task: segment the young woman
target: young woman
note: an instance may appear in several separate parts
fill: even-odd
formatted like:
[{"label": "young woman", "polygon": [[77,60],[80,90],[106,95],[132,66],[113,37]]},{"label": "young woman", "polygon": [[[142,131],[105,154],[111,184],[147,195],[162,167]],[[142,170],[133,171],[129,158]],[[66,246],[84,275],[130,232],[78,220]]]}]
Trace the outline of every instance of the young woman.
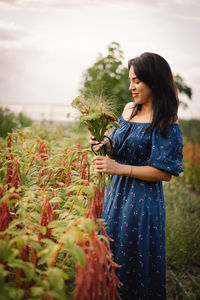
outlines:
[{"label": "young woman", "polygon": [[[144,53],[138,57],[129,60],[128,64],[130,85],[129,89],[132,93],[134,101],[126,105],[122,115],[119,119],[120,128],[114,129],[110,136],[112,147],[109,141],[104,141],[95,146],[96,150],[105,145],[109,153],[106,157],[98,156],[93,158],[97,172],[104,172],[111,175],[113,185],[108,185],[105,195],[102,217],[107,223],[106,229],[108,234],[113,240],[111,247],[115,261],[122,267],[117,270],[117,274],[123,285],[119,290],[122,300],[144,299],[153,300],[159,299],[166,300],[165,231],[165,211],[162,181],[169,181],[172,175],[178,176],[182,169],[182,136],[177,120],[178,98],[171,70],[165,59],[155,53]],[[90,137],[90,144],[99,143]]]}]

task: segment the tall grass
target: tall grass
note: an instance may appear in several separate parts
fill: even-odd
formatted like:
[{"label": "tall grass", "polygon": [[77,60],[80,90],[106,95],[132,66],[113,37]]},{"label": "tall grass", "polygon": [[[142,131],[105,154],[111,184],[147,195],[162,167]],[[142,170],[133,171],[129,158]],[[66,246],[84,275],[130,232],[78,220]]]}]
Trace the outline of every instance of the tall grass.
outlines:
[{"label": "tall grass", "polygon": [[200,194],[194,192],[186,188],[186,187],[178,178],[174,178],[169,184],[164,187],[165,192],[166,210],[166,239],[167,255],[168,263],[175,266],[179,266],[194,265],[198,264],[200,266],[200,198]]},{"label": "tall grass", "polygon": [[166,206],[166,244],[167,270],[167,284],[168,300],[175,299],[182,300],[189,299],[193,300],[200,299],[200,194],[193,191],[183,182],[182,178],[173,178],[171,182],[164,185],[165,200]]}]

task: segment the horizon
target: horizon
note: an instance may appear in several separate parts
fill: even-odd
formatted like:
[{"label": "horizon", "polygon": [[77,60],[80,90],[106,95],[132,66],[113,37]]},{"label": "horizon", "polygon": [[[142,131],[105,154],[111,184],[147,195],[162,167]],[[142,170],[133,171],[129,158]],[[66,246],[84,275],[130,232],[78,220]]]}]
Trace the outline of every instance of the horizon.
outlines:
[{"label": "horizon", "polygon": [[[80,116],[79,112],[75,109],[69,104],[46,103],[17,103],[11,102],[8,104],[1,104],[0,106],[4,109],[8,108],[11,112],[13,112],[17,115],[21,112],[28,117],[33,121],[43,121],[61,123],[66,122],[74,122],[79,121],[79,116]],[[179,119],[184,120],[191,120],[195,119],[200,120],[200,118],[198,117],[193,116],[192,118],[187,116],[182,115],[178,114]],[[70,112],[70,116],[67,117],[67,116]]]}]

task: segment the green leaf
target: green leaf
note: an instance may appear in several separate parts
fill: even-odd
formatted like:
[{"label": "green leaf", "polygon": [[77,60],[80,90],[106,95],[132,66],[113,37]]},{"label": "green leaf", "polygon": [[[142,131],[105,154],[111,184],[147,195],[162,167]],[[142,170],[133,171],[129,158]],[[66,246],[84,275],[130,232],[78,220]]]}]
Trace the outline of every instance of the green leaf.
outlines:
[{"label": "green leaf", "polygon": [[9,223],[9,229],[15,228],[16,226],[22,223],[21,220],[17,219],[15,219]]},{"label": "green leaf", "polygon": [[[7,296],[6,300],[8,299],[10,300],[10,299],[15,300],[19,300],[24,299],[24,290],[19,288],[12,288],[10,286],[7,292]],[[9,294],[9,298],[8,297]]]},{"label": "green leaf", "polygon": [[71,252],[72,256],[75,258],[76,262],[78,262],[82,268],[83,267],[85,266],[85,255],[84,250],[80,247],[76,245],[73,245]]},{"label": "green leaf", "polygon": [[85,218],[79,225],[78,227],[82,229],[87,231],[89,234],[91,233],[93,228],[94,228],[94,221],[91,219]]},{"label": "green leaf", "polygon": [[40,221],[40,215],[37,211],[33,211],[32,213],[31,211],[31,218],[36,221],[37,221],[38,224]]},{"label": "green leaf", "polygon": [[58,197],[53,197],[50,201],[50,203],[56,203],[61,202],[64,200],[62,198]]},{"label": "green leaf", "polygon": [[15,190],[15,188],[13,187],[8,190],[8,192],[12,194]]},{"label": "green leaf", "polygon": [[4,203],[6,200],[10,198],[11,194],[10,193],[6,193],[0,200],[0,203]]},{"label": "green leaf", "polygon": [[62,290],[64,287],[63,271],[58,268],[54,267],[53,267],[49,269],[48,268],[47,275],[49,280],[50,286],[54,289],[58,290]]},{"label": "green leaf", "polygon": [[49,228],[53,228],[62,227],[66,229],[68,224],[66,224],[66,222],[62,220],[56,220],[51,222],[50,222],[47,227]]},{"label": "green leaf", "polygon": [[23,261],[24,260],[16,259],[11,263],[8,263],[8,265],[9,267],[22,269],[26,275],[28,279],[28,280],[35,279],[36,277],[34,269],[34,265],[32,263]]},{"label": "green leaf", "polygon": [[74,236],[73,235],[69,233],[66,233],[61,237],[64,241],[64,246],[71,252],[72,249],[74,244],[75,244],[76,240]]},{"label": "green leaf", "polygon": [[47,232],[47,228],[43,226],[41,228],[40,226],[40,231],[44,236]]},{"label": "green leaf", "polygon": [[42,287],[32,287],[31,290],[31,295],[32,297],[36,297],[41,296],[44,292]]},{"label": "green leaf", "polygon": [[38,252],[41,251],[42,247],[43,246],[39,245],[41,244],[35,241],[30,241],[29,244],[31,246]]},{"label": "green leaf", "polygon": [[19,256],[19,250],[14,248],[13,249],[9,242],[7,241],[9,240],[2,240],[0,244],[0,261],[3,262],[12,262],[15,258],[18,254]]},{"label": "green leaf", "polygon": [[28,237],[28,235],[20,234],[20,233],[19,231],[19,235],[14,236],[14,238],[10,241],[10,245],[15,245],[15,242],[17,247],[17,248],[21,249],[20,248],[27,245]]},{"label": "green leaf", "polygon": [[89,197],[94,198],[94,190],[95,189],[91,188],[91,186],[82,186],[79,191],[78,194],[78,195],[85,194]]},{"label": "green leaf", "polygon": [[69,275],[67,273],[63,272],[62,273],[62,278],[63,276],[64,280],[68,280],[69,279]]},{"label": "green leaf", "polygon": [[0,282],[2,282],[3,277],[6,277],[10,272],[5,270],[3,265],[1,263],[0,266]]},{"label": "green leaf", "polygon": [[93,120],[97,121],[98,120],[101,122],[103,121],[98,119],[101,119],[102,117],[102,116],[100,112],[96,112],[94,113],[82,116],[80,120],[81,120],[81,124],[82,123],[86,121],[90,121]]}]

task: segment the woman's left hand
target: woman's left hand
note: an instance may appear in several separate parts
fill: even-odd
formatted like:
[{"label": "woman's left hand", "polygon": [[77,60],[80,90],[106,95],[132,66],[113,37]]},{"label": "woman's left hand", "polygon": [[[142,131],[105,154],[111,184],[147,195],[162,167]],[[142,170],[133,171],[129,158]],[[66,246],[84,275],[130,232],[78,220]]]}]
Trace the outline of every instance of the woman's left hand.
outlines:
[{"label": "woman's left hand", "polygon": [[108,174],[111,175],[118,175],[120,171],[120,164],[118,163],[106,156],[96,156],[91,160],[95,162],[96,169],[95,171],[99,173],[103,172]]}]

